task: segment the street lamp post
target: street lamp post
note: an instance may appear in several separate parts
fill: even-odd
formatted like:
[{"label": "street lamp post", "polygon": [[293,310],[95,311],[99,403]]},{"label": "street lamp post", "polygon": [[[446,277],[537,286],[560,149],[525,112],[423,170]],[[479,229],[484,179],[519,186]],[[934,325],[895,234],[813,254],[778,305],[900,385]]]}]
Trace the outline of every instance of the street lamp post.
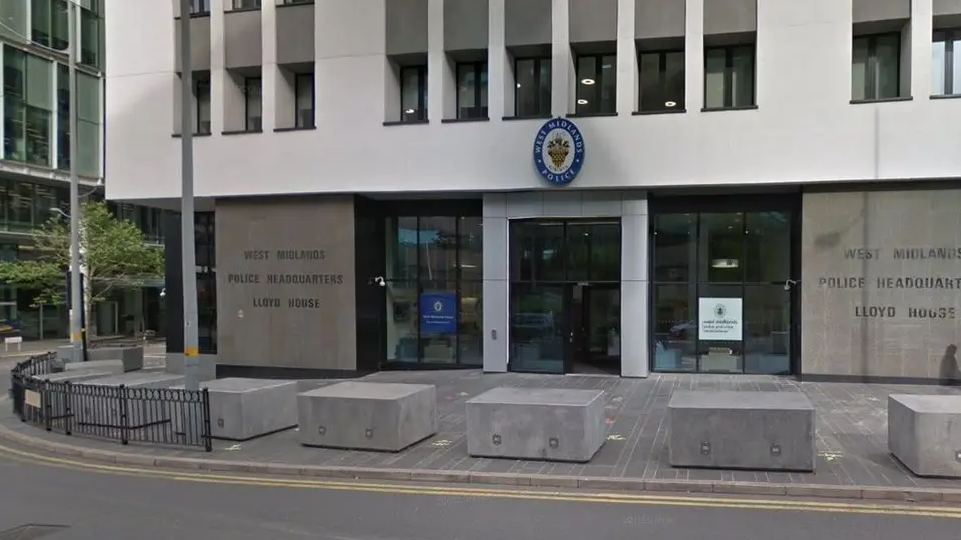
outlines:
[{"label": "street lamp post", "polygon": [[182,281],[183,285],[184,353],[184,364],[185,386],[186,390],[199,390],[199,343],[194,230],[193,155],[193,93],[190,28],[191,0],[180,0],[181,92],[182,189],[181,204]]},{"label": "street lamp post", "polygon": [[77,170],[77,141],[78,137],[77,106],[77,75],[76,71],[78,43],[76,39],[79,13],[79,8],[73,0],[66,2],[68,25],[69,128],[70,226],[70,278],[71,282],[70,317],[70,333],[73,363],[85,360],[83,352],[82,301],[80,266],[80,230],[79,178]]}]

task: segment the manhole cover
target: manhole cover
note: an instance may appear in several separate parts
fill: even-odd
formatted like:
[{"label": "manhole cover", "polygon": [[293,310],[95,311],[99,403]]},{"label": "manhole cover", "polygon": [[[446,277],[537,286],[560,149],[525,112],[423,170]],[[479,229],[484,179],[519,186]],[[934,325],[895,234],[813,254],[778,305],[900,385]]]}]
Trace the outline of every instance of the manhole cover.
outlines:
[{"label": "manhole cover", "polygon": [[69,528],[67,526],[57,525],[46,525],[28,524],[4,531],[0,531],[0,540],[34,540],[42,538]]}]

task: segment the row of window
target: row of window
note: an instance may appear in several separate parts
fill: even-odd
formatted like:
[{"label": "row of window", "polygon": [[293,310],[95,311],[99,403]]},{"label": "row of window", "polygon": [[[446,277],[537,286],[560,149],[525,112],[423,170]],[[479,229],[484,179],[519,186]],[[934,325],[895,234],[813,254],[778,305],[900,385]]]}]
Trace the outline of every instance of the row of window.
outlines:
[{"label": "row of window", "polygon": [[[69,71],[67,66],[38,57],[11,46],[3,46],[3,97],[2,104],[3,128],[3,152],[0,158],[46,167],[69,168],[70,122]],[[100,78],[78,71],[77,76],[78,161],[77,166],[79,174],[94,177],[99,176],[101,127],[102,120],[100,90]]]},{"label": "row of window", "polygon": [[[261,7],[262,0],[231,0],[230,8],[234,10],[249,9],[256,9]],[[191,0],[191,13],[196,15],[209,14],[210,10],[210,0]],[[313,3],[315,0],[283,0],[282,4],[287,5]]]},{"label": "row of window", "polygon": [[[315,94],[314,73],[292,73],[293,109],[293,129],[309,129],[315,127],[315,116],[314,112]],[[254,133],[262,131],[263,94],[261,77],[243,77],[241,90],[244,98],[244,108],[243,131]],[[196,108],[193,112],[195,117],[194,133],[201,135],[211,134],[211,91],[209,77],[199,75],[193,83]]]},{"label": "row of window", "polygon": [[79,51],[78,62],[97,69],[102,67],[103,0],[2,0],[0,4],[0,16],[4,29],[18,37],[32,40],[34,43],[60,51],[66,51],[68,47],[68,4],[72,3],[80,7],[80,24],[78,30]]},{"label": "row of window", "polygon": [[[853,43],[852,74],[852,101],[882,100],[902,97],[902,39],[899,33],[856,36]],[[746,108],[756,105],[755,71],[756,67],[755,45],[742,45],[706,48],[704,59],[704,105],[706,109]],[[685,55],[682,49],[654,51],[639,51],[639,112],[660,112],[683,111],[685,107]],[[616,54],[591,54],[576,56],[576,115],[613,114],[616,110],[617,65]],[[545,57],[515,58],[513,68],[515,82],[514,117],[542,117],[551,115],[551,58]],[[934,33],[932,65],[932,90],[935,95],[961,95],[961,30],[945,30]],[[456,63],[457,119],[487,117],[487,62]],[[427,66],[423,65],[400,67],[401,103],[401,122],[417,122],[427,120]]]}]

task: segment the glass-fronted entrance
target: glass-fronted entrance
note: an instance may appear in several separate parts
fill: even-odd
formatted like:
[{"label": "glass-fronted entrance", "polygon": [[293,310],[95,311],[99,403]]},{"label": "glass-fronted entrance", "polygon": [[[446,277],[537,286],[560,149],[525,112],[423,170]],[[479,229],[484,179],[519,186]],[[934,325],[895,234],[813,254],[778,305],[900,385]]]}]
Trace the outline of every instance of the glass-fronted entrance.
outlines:
[{"label": "glass-fronted entrance", "polygon": [[794,308],[797,296],[794,239],[796,213],[789,207],[779,207],[772,210],[726,206],[711,208],[707,205],[685,211],[678,205],[652,213],[651,271],[652,291],[652,371],[671,371],[774,374],[788,374],[793,372],[796,328]]},{"label": "glass-fronted entrance", "polygon": [[619,219],[604,220],[512,220],[510,226],[510,348],[509,369],[513,371],[555,373],[620,373],[620,302],[621,228]]}]

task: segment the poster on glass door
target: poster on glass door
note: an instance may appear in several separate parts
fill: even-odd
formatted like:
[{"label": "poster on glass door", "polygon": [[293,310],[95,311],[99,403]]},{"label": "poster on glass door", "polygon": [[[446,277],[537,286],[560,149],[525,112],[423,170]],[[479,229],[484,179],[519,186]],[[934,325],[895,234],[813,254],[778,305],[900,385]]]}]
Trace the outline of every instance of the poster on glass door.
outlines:
[{"label": "poster on glass door", "polygon": [[698,339],[706,341],[742,341],[742,298],[699,298],[699,310]]}]

